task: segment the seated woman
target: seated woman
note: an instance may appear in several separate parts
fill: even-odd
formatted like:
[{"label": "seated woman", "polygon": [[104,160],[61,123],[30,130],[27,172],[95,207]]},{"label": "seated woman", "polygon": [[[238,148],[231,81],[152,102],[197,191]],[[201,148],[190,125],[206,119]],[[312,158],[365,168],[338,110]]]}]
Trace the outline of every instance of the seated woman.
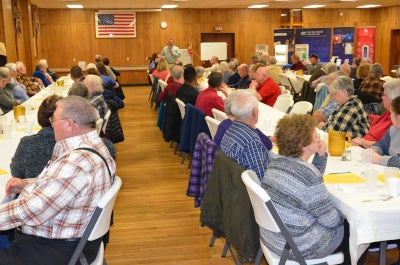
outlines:
[{"label": "seated woman", "polygon": [[165,59],[161,59],[158,63],[156,68],[152,73],[154,77],[157,77],[162,80],[166,82],[170,74],[168,67],[168,64],[166,60]]},{"label": "seated woman", "polygon": [[44,86],[46,87],[52,83],[53,81],[50,75],[47,73],[48,65],[46,60],[40,60],[37,65],[36,68],[36,69],[32,76],[38,78],[42,81]]},{"label": "seated woman", "polygon": [[[343,219],[332,203],[322,177],[327,161],[326,146],[315,131],[316,121],[309,115],[290,114],[282,118],[278,123],[275,133],[279,150],[279,156],[271,160],[261,185],[267,191],[289,232],[304,258],[309,259],[324,257],[335,252],[341,244],[344,236]],[[261,228],[260,233],[262,242],[275,253],[281,254],[284,247],[284,239],[282,234],[268,231]],[[311,164],[307,162],[311,155],[315,155]]]},{"label": "seated woman", "polygon": [[390,113],[390,107],[393,99],[400,96],[400,79],[394,79],[387,82],[383,85],[384,91],[382,96],[383,106],[387,111],[380,116],[376,115],[369,115],[371,125],[367,134],[363,138],[359,137],[352,139],[352,145],[359,146],[366,148],[370,147],[376,142],[382,139],[382,138],[392,124]]},{"label": "seated woman", "polygon": [[10,167],[12,176],[23,179],[28,178],[34,178],[38,176],[52,157],[53,150],[55,143],[54,132],[50,120],[56,108],[56,102],[62,98],[56,95],[53,95],[46,98],[39,107],[37,116],[39,124],[42,128],[37,134],[26,136],[21,139],[13,158]]},{"label": "seated woman", "polygon": [[338,76],[329,87],[329,92],[332,99],[336,101],[339,105],[328,117],[325,123],[320,123],[318,127],[327,132],[331,130],[351,133],[352,138],[359,137],[363,137],[368,131],[370,125],[368,115],[363,106],[362,102],[355,96],[353,96],[354,92],[353,84],[351,78],[346,76]]},{"label": "seated woman", "polygon": [[103,89],[111,91],[113,93],[114,93],[114,89],[119,87],[119,83],[115,81],[110,77],[107,74],[107,69],[103,63],[97,62],[96,65],[97,70],[99,73],[102,80]]},{"label": "seated woman", "polygon": [[[236,95],[238,95],[239,91],[233,91],[235,92],[231,92],[229,96],[225,99],[224,104],[224,110],[225,112],[228,116],[228,118],[221,122],[218,127],[217,131],[214,137],[214,141],[219,147],[221,142],[221,141],[225,133],[230,127],[233,124],[234,116],[231,111],[232,103],[233,100]],[[261,141],[268,150],[269,152],[272,148],[272,143],[270,139],[258,129],[256,128],[255,130]]]},{"label": "seated woman", "polygon": [[396,97],[391,104],[390,113],[390,117],[393,124],[387,131],[383,138],[379,141],[372,145],[371,148],[375,151],[373,157],[373,163],[380,164],[386,166],[393,166],[398,167],[400,166],[397,155],[400,153],[400,97]]}]

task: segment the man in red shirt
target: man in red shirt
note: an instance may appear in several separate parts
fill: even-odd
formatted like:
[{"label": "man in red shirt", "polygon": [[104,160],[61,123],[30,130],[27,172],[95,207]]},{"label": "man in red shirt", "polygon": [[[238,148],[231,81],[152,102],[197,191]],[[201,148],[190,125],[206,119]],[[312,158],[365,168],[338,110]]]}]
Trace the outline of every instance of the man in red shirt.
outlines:
[{"label": "man in red shirt", "polygon": [[278,96],[281,95],[281,90],[274,80],[270,77],[269,70],[267,67],[261,67],[257,69],[255,77],[256,81],[259,83],[256,96],[258,100],[272,107],[273,107]]},{"label": "man in red shirt", "polygon": [[208,77],[208,81],[209,87],[200,93],[197,98],[195,106],[201,110],[208,116],[213,117],[212,108],[215,108],[219,110],[224,111],[224,100],[216,92],[221,91],[228,97],[227,89],[226,85],[222,83],[222,74],[219,72],[212,72]]}]

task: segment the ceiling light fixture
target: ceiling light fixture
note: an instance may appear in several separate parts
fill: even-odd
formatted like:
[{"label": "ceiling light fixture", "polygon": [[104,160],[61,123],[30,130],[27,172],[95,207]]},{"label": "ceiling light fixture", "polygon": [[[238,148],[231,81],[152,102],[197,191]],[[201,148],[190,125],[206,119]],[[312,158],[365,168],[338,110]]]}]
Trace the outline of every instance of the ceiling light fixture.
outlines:
[{"label": "ceiling light fixture", "polygon": [[83,5],[79,4],[68,4],[66,5],[68,9],[69,8],[75,9],[73,8],[78,9],[84,8],[83,7]]},{"label": "ceiling light fixture", "polygon": [[373,8],[381,6],[382,5],[374,4],[371,4],[367,5],[358,6],[355,8]]},{"label": "ceiling light fixture", "polygon": [[162,5],[161,8],[164,9],[170,9],[175,8],[179,5]]},{"label": "ceiling light fixture", "polygon": [[269,6],[265,4],[255,4],[257,5],[252,5],[247,8],[263,8]]},{"label": "ceiling light fixture", "polygon": [[309,5],[307,6],[302,7],[304,8],[320,8],[325,6],[327,5]]}]

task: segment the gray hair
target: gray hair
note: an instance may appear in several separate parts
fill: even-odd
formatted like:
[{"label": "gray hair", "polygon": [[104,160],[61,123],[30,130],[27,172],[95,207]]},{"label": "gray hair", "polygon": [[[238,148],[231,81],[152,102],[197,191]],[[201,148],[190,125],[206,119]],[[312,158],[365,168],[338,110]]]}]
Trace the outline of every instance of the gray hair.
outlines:
[{"label": "gray hair", "polygon": [[376,63],[372,65],[370,69],[370,75],[377,78],[381,77],[383,74],[383,68],[381,64],[377,63]]},{"label": "gray hair", "polygon": [[224,100],[224,112],[228,115],[229,115],[233,116],[232,111],[232,103],[234,98],[238,95],[241,90],[236,90],[232,92],[231,92],[228,97]]},{"label": "gray hair", "polygon": [[335,63],[329,62],[324,64],[323,63],[322,69],[327,73],[325,74],[329,74],[335,72],[337,70],[336,65]]},{"label": "gray hair", "polygon": [[384,89],[386,89],[386,94],[388,98],[392,100],[399,96],[400,96],[400,79],[393,79],[388,81],[383,84]]},{"label": "gray hair", "polygon": [[196,66],[198,67],[195,67],[196,75],[198,77],[202,77],[205,71],[204,67],[200,66]]},{"label": "gray hair", "polygon": [[18,61],[14,64],[16,64],[16,68],[18,72],[24,64],[22,61]]},{"label": "gray hair", "polygon": [[14,63],[8,63],[4,65],[6,66],[5,67],[9,69],[10,75],[11,76],[15,75],[13,74],[17,72],[16,64]]},{"label": "gray hair", "polygon": [[88,89],[90,94],[93,94],[97,92],[103,92],[103,89],[102,80],[100,76],[90,74],[86,76],[84,80],[84,84],[86,85]]},{"label": "gray hair", "polygon": [[277,60],[274,56],[270,56],[269,59],[269,64],[274,65],[276,65],[277,61]]},{"label": "gray hair", "polygon": [[338,76],[332,83],[329,87],[329,91],[330,93],[332,92],[347,91],[348,96],[352,96],[354,93],[354,89],[353,82],[351,78],[347,76]]},{"label": "gray hair", "polygon": [[232,100],[231,112],[235,117],[236,119],[241,120],[247,120],[251,119],[253,110],[258,107],[258,101],[254,94],[250,91],[246,90],[239,90]]},{"label": "gray hair", "polygon": [[38,62],[37,67],[42,68],[40,67],[47,66],[48,66],[47,60],[45,59],[40,59]]},{"label": "gray hair", "polygon": [[220,64],[220,71],[222,72],[226,72],[228,69],[229,65],[226,61],[222,61]]},{"label": "gray hair", "polygon": [[230,63],[229,61],[229,66],[228,67],[233,70],[235,70],[237,66],[237,65],[236,61],[231,61]]},{"label": "gray hair", "polygon": [[8,68],[4,67],[0,67],[0,79],[8,79],[10,76],[10,70]]},{"label": "gray hair", "polygon": [[92,106],[89,100],[79,96],[72,95],[61,99],[56,103],[57,107],[60,107],[60,117],[63,119],[72,119],[77,125],[85,127],[96,128],[96,122],[99,118],[99,114],[96,108]]},{"label": "gray hair", "polygon": [[172,76],[174,80],[178,80],[182,78],[184,70],[182,66],[178,65],[174,65],[171,70],[171,76]]},{"label": "gray hair", "polygon": [[87,87],[84,83],[80,82],[76,82],[78,83],[73,83],[68,92],[68,96],[77,95],[75,96],[80,96],[84,98],[89,99],[90,97],[89,92]]}]

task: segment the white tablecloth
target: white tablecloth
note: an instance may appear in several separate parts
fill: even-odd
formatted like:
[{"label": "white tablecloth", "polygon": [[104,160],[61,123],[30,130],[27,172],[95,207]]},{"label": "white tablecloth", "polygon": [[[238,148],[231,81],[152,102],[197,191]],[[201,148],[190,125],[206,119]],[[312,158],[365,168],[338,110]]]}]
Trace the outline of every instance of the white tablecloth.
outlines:
[{"label": "white tablecloth", "polygon": [[[352,264],[355,264],[360,256],[369,245],[369,243],[383,241],[398,239],[400,238],[400,225],[398,221],[400,218],[400,198],[394,198],[387,201],[382,201],[378,199],[389,197],[389,193],[384,183],[379,180],[374,190],[368,190],[364,183],[344,184],[328,184],[326,185],[335,206],[346,218],[350,225],[350,252],[352,260]],[[361,177],[364,170],[371,168],[382,174],[385,167],[378,165],[373,165],[367,166],[361,162],[361,148],[357,147],[351,147],[352,153],[352,161],[341,161],[341,157],[329,157],[327,166],[326,173],[352,172]],[[363,202],[365,200],[375,200],[377,201]]]},{"label": "white tablecloth", "polygon": [[[10,138],[5,138],[4,135],[0,135],[0,148],[1,152],[0,157],[0,169],[4,170],[8,172],[7,174],[0,175],[0,203],[5,196],[5,186],[9,178],[11,178],[10,169],[10,164],[21,138],[28,135],[25,131],[25,126],[14,123],[12,132]],[[26,119],[33,121],[33,133],[37,133],[40,128],[37,122],[37,114],[38,108],[45,98],[48,96],[55,94],[62,96],[66,96],[69,88],[73,82],[70,78],[66,77],[61,77],[64,81],[64,87],[57,87],[55,83],[41,90],[39,93],[32,97],[22,104],[26,108],[25,111]],[[14,120],[14,114],[12,110],[10,112],[0,117],[3,122],[8,123]]]}]

